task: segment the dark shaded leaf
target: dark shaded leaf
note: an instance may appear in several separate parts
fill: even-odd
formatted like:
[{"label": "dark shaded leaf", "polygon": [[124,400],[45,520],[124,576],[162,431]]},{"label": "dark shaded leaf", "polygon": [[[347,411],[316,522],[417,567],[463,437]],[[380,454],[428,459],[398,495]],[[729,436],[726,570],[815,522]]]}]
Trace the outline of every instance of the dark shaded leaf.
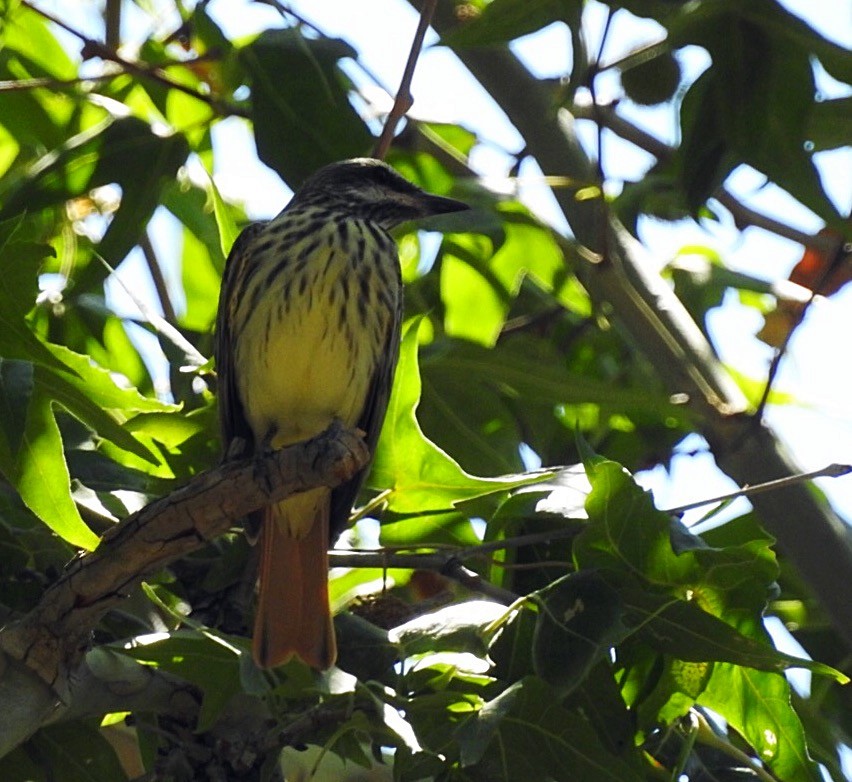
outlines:
[{"label": "dark shaded leaf", "polygon": [[272,168],[294,189],[316,170],[327,163],[368,154],[373,138],[349,102],[347,80],[337,64],[342,57],[355,57],[355,51],[346,43],[337,39],[308,39],[295,29],[266,31],[240,52],[240,59],[250,76],[252,85],[252,114],[259,158]]},{"label": "dark shaded leaf", "polygon": [[819,101],[814,104],[810,116],[810,120],[805,131],[806,138],[813,146],[813,151],[818,151],[841,148],[847,146],[852,135],[852,96]]},{"label": "dark shaded leaf", "polygon": [[609,648],[615,645],[627,635],[628,629],[622,621],[623,606],[620,595],[594,571],[583,571],[563,577],[538,594],[539,612],[533,643],[533,658],[535,673],[555,689],[556,694],[566,695],[582,684],[589,671],[607,656]]},{"label": "dark shaded leaf", "polygon": [[511,686],[501,695],[487,703],[457,731],[463,766],[470,767],[476,778],[512,782],[523,779],[529,782],[569,779],[573,782],[630,782],[644,779],[638,765],[614,756],[604,745],[588,722],[577,713],[564,708],[544,683],[532,676]]},{"label": "dark shaded leaf", "polygon": [[203,693],[198,730],[208,728],[233,696],[241,690],[240,677],[240,651],[223,638],[212,634],[206,635],[187,630],[181,630],[170,634],[162,639],[119,651],[139,661],[156,664],[160,668],[196,685]]},{"label": "dark shaded leaf", "polygon": [[57,369],[68,369],[53,356],[44,344],[32,331],[24,318],[35,305],[38,288],[37,283],[38,267],[45,258],[54,255],[51,246],[15,240],[15,235],[24,219],[22,215],[0,223],[0,355],[5,358],[29,361]]},{"label": "dark shaded leaf", "polygon": [[[734,161],[747,163],[763,173],[820,216],[839,227],[843,222],[823,189],[819,176],[805,147],[809,117],[814,104],[814,79],[810,59],[812,52],[801,40],[778,31],[781,18],[788,22],[792,19],[772,0],[743,4],[726,1],[699,5],[681,18],[671,36],[678,44],[691,43],[706,47],[714,63],[691,87],[683,104],[682,119],[683,144],[679,153],[688,199],[694,208],[703,201],[733,168]],[[736,157],[726,157],[727,152],[734,152]]]},{"label": "dark shaded leaf", "polygon": [[565,22],[572,28],[579,26],[582,3],[577,0],[491,0],[482,11],[468,22],[459,26],[443,38],[443,44],[450,46],[463,47],[502,44],[541,29],[555,22]]},{"label": "dark shaded leaf", "polygon": [[7,475],[13,474],[15,462],[24,437],[27,410],[34,390],[33,365],[29,362],[11,360],[0,358],[0,436],[0,471]]},{"label": "dark shaded leaf", "polygon": [[3,759],[4,782],[52,782],[57,779],[63,782],[119,782],[127,779],[114,749],[101,733],[96,720],[87,720],[62,723],[43,728],[25,745]]}]

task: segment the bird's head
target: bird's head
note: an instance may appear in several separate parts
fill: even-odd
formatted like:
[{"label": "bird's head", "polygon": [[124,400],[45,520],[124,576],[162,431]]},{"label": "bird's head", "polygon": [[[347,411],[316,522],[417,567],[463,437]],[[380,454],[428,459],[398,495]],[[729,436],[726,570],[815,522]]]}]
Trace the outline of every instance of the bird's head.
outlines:
[{"label": "bird's head", "polygon": [[373,221],[387,230],[405,221],[434,215],[466,210],[471,207],[461,201],[429,194],[408,181],[384,162],[369,158],[356,158],[327,165],[309,177],[295,195],[288,209],[312,206],[323,206],[334,212]]}]

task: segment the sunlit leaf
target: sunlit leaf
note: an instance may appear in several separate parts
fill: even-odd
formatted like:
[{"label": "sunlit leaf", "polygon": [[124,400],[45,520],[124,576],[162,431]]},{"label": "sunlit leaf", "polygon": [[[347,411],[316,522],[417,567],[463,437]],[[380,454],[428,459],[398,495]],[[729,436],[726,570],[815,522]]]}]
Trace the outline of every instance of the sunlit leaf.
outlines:
[{"label": "sunlit leaf", "polygon": [[500,478],[480,478],[467,474],[442,450],[425,438],[416,420],[415,412],[420,396],[420,378],[417,363],[417,333],[420,320],[409,325],[404,335],[392,394],[369,481],[371,486],[387,491],[386,499],[389,510],[401,513],[410,513],[450,509],[458,502],[501,490],[506,490],[538,480],[543,476],[511,476]]},{"label": "sunlit leaf", "polygon": [[754,747],[760,760],[765,763],[777,778],[792,782],[814,782],[822,778],[814,762],[809,756],[802,726],[790,702],[790,686],[784,676],[722,663],[715,666],[707,686],[699,698],[699,703],[719,714]]},{"label": "sunlit leaf", "polygon": [[407,654],[444,651],[469,652],[480,656],[485,654],[489,637],[489,628],[506,613],[506,607],[497,603],[477,600],[455,604],[415,618],[394,628],[390,635],[391,640],[400,644]]},{"label": "sunlit leaf", "polygon": [[98,538],[83,521],[71,496],[69,472],[65,461],[60,433],[56,422],[51,398],[40,388],[32,395],[27,413],[27,421],[18,454],[14,483],[25,504],[62,538],[75,546],[91,550],[97,546]]}]

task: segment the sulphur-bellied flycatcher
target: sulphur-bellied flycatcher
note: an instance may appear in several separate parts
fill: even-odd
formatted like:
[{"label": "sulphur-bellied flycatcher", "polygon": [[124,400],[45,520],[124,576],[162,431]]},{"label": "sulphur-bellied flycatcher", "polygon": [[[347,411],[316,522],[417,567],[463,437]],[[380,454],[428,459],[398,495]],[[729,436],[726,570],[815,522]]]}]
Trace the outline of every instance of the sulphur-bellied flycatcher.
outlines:
[{"label": "sulphur-bellied flycatcher", "polygon": [[[237,437],[256,453],[303,441],[324,431],[334,419],[363,430],[371,452],[376,443],[385,413],[397,358],[402,304],[402,288],[396,244],[387,231],[402,221],[469,208],[461,202],[425,193],[379,160],[355,159],[328,165],[309,178],[282,212],[270,222],[251,225],[236,239],[226,264],[217,317],[216,348],[221,432],[226,452]],[[364,474],[333,490],[318,488],[292,496],[259,512],[260,532],[259,597],[253,639],[253,657],[262,668],[278,665],[295,655],[318,670],[331,667],[337,655],[329,605],[327,548],[345,526]]]}]

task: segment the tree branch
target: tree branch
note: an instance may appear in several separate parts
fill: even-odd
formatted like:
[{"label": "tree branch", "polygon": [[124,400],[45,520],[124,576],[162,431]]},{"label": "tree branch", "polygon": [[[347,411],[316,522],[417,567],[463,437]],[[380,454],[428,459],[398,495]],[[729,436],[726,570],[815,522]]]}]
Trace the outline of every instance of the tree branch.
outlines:
[{"label": "tree branch", "polygon": [[163,318],[170,324],[174,326],[177,322],[177,316],[168,291],[168,287],[156,254],[150,239],[150,236],[147,229],[140,234],[139,244],[163,311]]},{"label": "tree branch", "polygon": [[412,43],[409,55],[394,103],[387,117],[380,137],[376,143],[373,153],[374,157],[381,160],[385,157],[392,142],[394,133],[399,121],[403,118],[413,105],[413,98],[410,89],[417,61],[419,57],[426,32],[429,28],[432,16],[435,10],[436,0],[425,0],[421,9],[419,22]]},{"label": "tree branch", "polygon": [[[678,298],[644,259],[642,247],[613,218],[602,199],[577,200],[573,193],[559,188],[553,193],[579,242],[598,255],[597,263],[586,260],[565,241],[566,258],[576,258],[573,269],[593,298],[605,306],[626,336],[644,353],[672,394],[686,395],[700,431],[708,441],[721,468],[741,485],[760,483],[800,472],[769,429],[744,414],[749,405]],[[780,547],[815,592],[837,631],[852,648],[852,601],[847,590],[837,589],[838,574],[852,572],[852,537],[849,530],[826,503],[820,501],[807,486],[797,484],[755,496],[752,501],[761,519]],[[546,174],[560,174],[578,181],[594,181],[594,169],[576,135],[573,115],[554,107],[551,94],[506,47],[492,46],[454,50],[461,60],[500,106],[526,142],[526,147]],[[447,33],[456,23],[453,0],[439,0],[433,23],[439,33]],[[417,8],[421,0],[409,0]]]},{"label": "tree branch", "polygon": [[33,5],[27,0],[21,0],[23,5],[77,38],[83,43],[83,59],[95,57],[117,64],[125,71],[139,78],[151,80],[204,102],[220,115],[248,117],[248,112],[238,106],[222,100],[211,94],[206,94],[172,79],[163,72],[161,68],[149,66],[123,58],[113,49],[101,42],[87,36],[51,14]]},{"label": "tree branch", "polygon": [[312,440],[274,452],[260,462],[252,459],[226,463],[197,476],[190,483],[129,516],[104,535],[98,549],[74,561],[58,581],[47,590],[37,606],[22,619],[0,630],[0,650],[29,667],[62,698],[67,697],[69,673],[77,667],[94,626],[107,611],[123,600],[126,592],[146,576],[225,532],[247,513],[297,492],[320,486],[334,487],[354,476],[369,460],[368,450],[359,436],[337,424]]}]

